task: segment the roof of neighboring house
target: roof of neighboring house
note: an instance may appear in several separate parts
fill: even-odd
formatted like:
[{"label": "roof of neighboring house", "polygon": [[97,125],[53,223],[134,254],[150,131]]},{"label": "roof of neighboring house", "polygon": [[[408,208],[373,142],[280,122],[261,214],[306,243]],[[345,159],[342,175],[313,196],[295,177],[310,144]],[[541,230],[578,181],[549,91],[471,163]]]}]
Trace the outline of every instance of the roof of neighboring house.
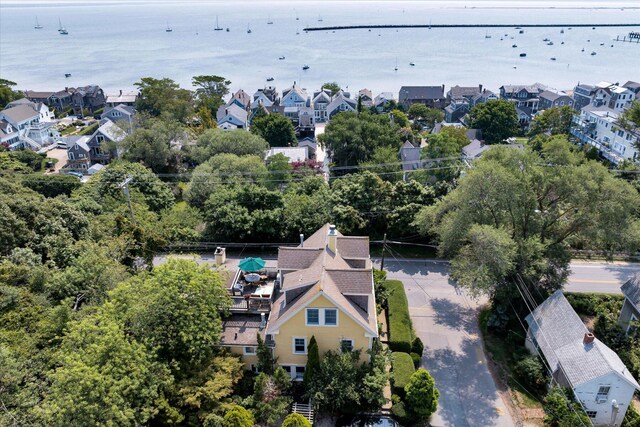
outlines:
[{"label": "roof of neighboring house", "polygon": [[632,81],[628,81],[622,86],[634,92],[635,93],[639,93],[640,91],[640,83]]},{"label": "roof of neighboring house", "polygon": [[339,91],[333,98],[331,102],[326,107],[327,111],[330,112],[336,109],[342,104],[346,104],[350,107],[355,110],[357,106],[357,102],[354,100],[347,97],[343,91]]},{"label": "roof of neighboring house", "polygon": [[294,82],[292,86],[293,87],[288,88],[283,91],[282,98],[285,98],[290,92],[294,92],[298,94],[301,99],[305,100],[309,97],[308,96],[306,89],[302,88],[299,87],[295,81]]},{"label": "roof of neighboring house", "polygon": [[99,163],[95,163],[97,164],[94,164],[88,168],[87,173],[90,175],[92,175],[105,168],[106,166]]},{"label": "roof of neighboring house", "polygon": [[461,123],[457,122],[451,123],[443,121],[441,122],[435,123],[435,124],[431,132],[432,134],[436,134],[440,133],[442,129],[446,127],[462,128],[465,126]]},{"label": "roof of neighboring house", "polygon": [[522,90],[524,90],[530,93],[539,93],[547,89],[546,85],[537,82],[531,85],[505,85],[501,87],[506,93],[510,93],[519,92]]},{"label": "roof of neighboring house", "polygon": [[[17,132],[6,120],[0,120],[0,136],[4,136]],[[11,127],[12,131],[7,131]]]},{"label": "roof of neighboring house", "polygon": [[229,105],[220,107],[217,112],[217,120],[220,121],[227,116],[232,116],[236,118],[243,123],[247,121],[248,114],[247,111],[235,104],[231,104]]},{"label": "roof of neighboring house", "polygon": [[227,105],[229,105],[235,100],[239,101],[245,108],[249,107],[251,103],[251,98],[244,90],[240,89],[235,93],[232,96]]},{"label": "roof of neighboring house", "polygon": [[36,108],[36,104],[26,98],[22,98],[17,100],[12,101],[7,104],[6,104],[5,108],[8,108],[13,107],[19,105],[32,105],[34,109]]},{"label": "roof of neighboring house", "polygon": [[126,134],[120,127],[110,120],[105,120],[105,122],[98,128],[96,132],[100,132],[101,133],[112,141],[117,141],[115,142],[122,141],[126,136]]},{"label": "roof of neighboring house", "polygon": [[[332,301],[335,305],[360,324],[368,333],[377,334],[375,302],[373,296],[373,284],[371,264],[369,257],[369,237],[344,236],[336,230],[336,252],[331,251],[328,246],[329,223],[325,225],[304,241],[302,245],[297,247],[280,247],[278,257],[278,269],[285,271],[282,284],[283,291],[301,288],[303,293],[287,303],[285,292],[274,302],[269,321],[268,330],[276,330],[300,309],[321,295]],[[367,312],[346,297],[346,295],[369,295]],[[352,268],[348,260],[365,260],[364,264],[365,268]],[[287,273],[286,270],[295,270]]]},{"label": "roof of neighboring house", "polygon": [[103,116],[107,115],[110,112],[114,110],[119,111],[124,114],[127,115],[132,115],[136,112],[134,107],[123,104],[119,104],[115,106],[110,108],[109,107],[105,108],[105,109],[102,115]]},{"label": "roof of neighboring house", "polygon": [[74,94],[78,93],[79,94],[84,97],[96,97],[100,92],[100,88],[98,85],[92,84],[93,85],[82,86],[84,87],[73,88],[69,88],[69,92],[70,91]]},{"label": "roof of neighboring house", "polygon": [[532,110],[530,107],[524,106],[518,106],[517,105],[516,110],[519,116],[522,115],[524,115],[529,118],[532,118],[533,114]]},{"label": "roof of neighboring house", "polygon": [[121,92],[118,94],[110,94],[106,95],[106,103],[118,104],[125,103],[133,103],[136,101],[138,94],[135,92]]},{"label": "roof of neighboring house", "polygon": [[440,86],[402,86],[399,93],[399,97],[401,100],[405,99],[416,100],[414,99],[423,100],[435,100],[444,98],[444,85]]},{"label": "roof of neighboring house", "polygon": [[72,149],[74,145],[78,145],[83,151],[88,152],[90,151],[90,147],[89,147],[88,143],[90,139],[90,136],[74,136],[70,137],[67,137],[67,143],[68,149]]},{"label": "roof of neighboring house", "polygon": [[383,92],[379,94],[374,98],[374,104],[378,105],[382,102],[391,101],[389,100],[394,100],[394,94],[391,92]]},{"label": "roof of neighboring house", "polygon": [[616,353],[595,337],[592,343],[584,344],[583,339],[589,331],[566,299],[562,292],[558,290],[531,313],[526,319],[531,334],[548,363],[552,371],[560,369],[573,387],[584,384],[608,374],[614,373],[622,377],[634,387],[640,391],[640,386],[620,359]]},{"label": "roof of neighboring house", "polygon": [[28,91],[24,91],[24,93],[27,98],[42,99],[48,98],[50,96],[54,94],[54,92],[52,91],[34,91],[26,90]]},{"label": "roof of neighboring house", "polygon": [[358,93],[358,96],[366,97],[372,100],[373,98],[372,91],[368,89],[364,88],[365,89],[361,89]]},{"label": "roof of neighboring house", "polygon": [[566,93],[548,90],[546,90],[539,94],[539,98],[544,98],[552,102],[562,97],[570,97]]},{"label": "roof of neighboring house", "polygon": [[463,155],[470,158],[476,158],[480,156],[484,152],[492,147],[490,144],[485,144],[481,141],[476,139],[472,141],[467,145],[462,148]]},{"label": "roof of neighboring house", "polygon": [[304,161],[308,159],[308,147],[304,146],[300,147],[273,147],[266,152],[265,159],[266,159],[277,154],[282,154],[288,158],[289,158],[290,162],[299,161]]},{"label": "roof of neighboring house", "polygon": [[257,345],[257,334],[259,333],[264,340],[265,336],[265,328],[260,328],[261,316],[254,314],[233,314],[222,321],[222,332],[220,336],[220,345],[227,346],[237,345],[240,346],[253,346]]},{"label": "roof of neighboring house", "polygon": [[464,87],[457,85],[450,88],[448,92],[449,97],[453,99],[459,99],[467,97],[472,97],[476,96],[482,92],[482,86]]},{"label": "roof of neighboring house", "polygon": [[3,114],[12,121],[16,123],[19,123],[30,119],[39,117],[39,112],[32,107],[32,103],[28,104],[20,104],[13,107],[2,110],[2,114]]},{"label": "roof of neighboring house", "polygon": [[622,285],[621,289],[626,298],[637,308],[640,309],[640,273],[636,273],[634,276]]}]

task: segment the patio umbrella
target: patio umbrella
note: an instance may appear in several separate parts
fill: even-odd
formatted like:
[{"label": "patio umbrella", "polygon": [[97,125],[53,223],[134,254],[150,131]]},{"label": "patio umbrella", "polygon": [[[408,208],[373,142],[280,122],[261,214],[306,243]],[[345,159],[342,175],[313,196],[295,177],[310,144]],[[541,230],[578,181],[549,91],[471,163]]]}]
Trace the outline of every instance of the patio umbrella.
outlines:
[{"label": "patio umbrella", "polygon": [[239,266],[240,269],[246,272],[252,272],[261,270],[265,266],[266,262],[263,259],[259,258],[248,257],[240,261]]}]

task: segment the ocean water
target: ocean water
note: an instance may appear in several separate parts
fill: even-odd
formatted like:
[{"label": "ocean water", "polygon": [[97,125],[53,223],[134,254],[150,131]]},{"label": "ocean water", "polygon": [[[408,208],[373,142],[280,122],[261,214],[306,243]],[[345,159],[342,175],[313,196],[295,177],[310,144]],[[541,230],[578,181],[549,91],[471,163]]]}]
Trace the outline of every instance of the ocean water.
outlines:
[{"label": "ocean water", "polygon": [[[296,81],[311,90],[328,81],[336,81],[353,91],[367,87],[377,93],[383,91],[397,92],[402,85],[482,85],[493,90],[504,84],[526,84],[538,81],[559,89],[570,89],[578,82],[640,80],[640,44],[614,42],[615,38],[640,29],[607,27],[565,29],[562,35],[559,28],[526,28],[523,35],[513,28],[493,29],[415,29],[353,30],[304,33],[303,27],[358,24],[498,23],[515,24],[540,23],[640,23],[640,5],[637,1],[617,2],[562,1],[558,2],[498,1],[237,1],[10,1],[0,0],[0,77],[16,81],[21,89],[44,90],[95,83],[109,91],[128,90],[143,76],[169,77],[188,88],[193,75],[218,74],[232,80],[232,89],[244,88],[249,93],[268,84],[284,89]],[[59,19],[69,32],[66,37],[57,33]],[[230,31],[213,31],[217,16],[220,25]],[[36,15],[43,29],[34,30]],[[555,44],[548,47],[543,38],[550,38]],[[273,77],[275,81],[267,84],[267,77]],[[167,24],[174,30],[165,32]]]}]

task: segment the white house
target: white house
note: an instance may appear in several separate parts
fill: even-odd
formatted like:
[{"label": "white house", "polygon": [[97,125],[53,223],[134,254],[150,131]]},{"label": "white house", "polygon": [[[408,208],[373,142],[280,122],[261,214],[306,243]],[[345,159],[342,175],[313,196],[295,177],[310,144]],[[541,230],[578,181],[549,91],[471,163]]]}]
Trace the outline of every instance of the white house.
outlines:
[{"label": "white house", "polygon": [[248,126],[248,114],[246,110],[240,107],[235,103],[229,103],[228,105],[220,107],[217,112],[217,119],[218,127],[225,130],[240,129],[246,129]]},{"label": "white house", "polygon": [[309,156],[308,153],[309,151],[307,146],[299,146],[297,147],[273,147],[267,151],[265,156],[265,160],[267,160],[271,157],[277,154],[282,154],[288,158],[290,162],[302,162],[308,160]]},{"label": "white house", "polygon": [[387,103],[391,101],[395,101],[394,93],[390,92],[382,92],[375,97],[373,102],[373,106],[380,112],[384,109]]},{"label": "white house", "polygon": [[593,105],[588,105],[582,109],[579,116],[574,117],[571,129],[571,134],[577,138],[584,144],[589,144],[596,148],[602,156],[616,165],[625,160],[639,161],[640,157],[636,144],[640,137],[639,133],[633,131],[624,129],[616,124],[621,113],[604,105],[597,107]]},{"label": "white house", "polygon": [[533,354],[542,354],[551,371],[553,383],[570,388],[590,419],[594,426],[620,426],[636,390],[640,390],[640,386],[615,352],[591,334],[559,289],[538,307],[526,318],[529,328],[527,333],[526,346]]},{"label": "white house", "polygon": [[334,94],[332,101],[327,106],[326,110],[329,118],[340,112],[352,112],[356,111],[357,107],[357,102],[349,97],[341,90],[335,95]]},{"label": "white house", "polygon": [[21,99],[8,104],[4,110],[0,111],[0,122],[3,122],[3,133],[0,137],[4,142],[9,142],[9,149],[21,149],[26,148],[38,150],[44,146],[49,145],[53,143],[60,138],[59,132],[54,128],[53,113],[49,111],[47,106],[41,103],[34,103],[25,99]]},{"label": "white house", "polygon": [[595,92],[593,96],[591,104],[596,107],[606,106],[619,113],[627,109],[631,104],[635,98],[636,94],[628,88],[607,82],[601,82],[595,85]]},{"label": "white house", "polygon": [[328,91],[323,89],[315,93],[313,100],[314,115],[316,123],[326,122],[328,119],[327,111],[327,107],[331,102],[331,95]]},{"label": "white house", "polygon": [[284,90],[280,104],[285,107],[301,107],[305,106],[309,97],[305,89],[300,87],[294,82],[292,87]]}]

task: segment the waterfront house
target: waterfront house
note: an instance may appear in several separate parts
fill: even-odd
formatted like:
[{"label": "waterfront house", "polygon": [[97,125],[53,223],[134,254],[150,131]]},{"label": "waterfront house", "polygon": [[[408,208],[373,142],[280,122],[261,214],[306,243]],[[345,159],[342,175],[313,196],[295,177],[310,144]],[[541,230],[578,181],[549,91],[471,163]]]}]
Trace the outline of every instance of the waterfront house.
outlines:
[{"label": "waterfront house", "polygon": [[235,105],[247,112],[250,108],[252,100],[251,98],[244,90],[240,89],[235,93],[232,96],[229,101],[226,105],[227,106]]},{"label": "waterfront house", "polygon": [[372,91],[368,89],[364,88],[365,89],[361,89],[358,93],[358,98],[357,98],[361,104],[363,108],[369,108],[373,106],[373,98]]},{"label": "waterfront house", "polygon": [[627,81],[623,86],[622,84],[623,87],[629,90],[635,94],[635,96],[636,100],[640,100],[640,83],[632,81]]},{"label": "waterfront house", "polygon": [[616,165],[625,160],[638,161],[640,157],[637,144],[640,139],[640,131],[622,128],[618,124],[619,112],[604,105],[597,106],[589,105],[581,109],[580,115],[573,118],[570,133],[579,140],[580,144],[588,144],[596,148],[601,156]]},{"label": "waterfront house", "polygon": [[566,93],[561,91],[551,90],[553,89],[548,89],[540,93],[539,98],[538,110],[542,111],[549,108],[559,108],[565,106],[573,107],[573,98]]},{"label": "waterfront house", "polygon": [[551,371],[552,383],[570,388],[594,426],[620,426],[636,390],[640,390],[640,386],[616,353],[591,334],[559,289],[525,318],[528,326],[526,345],[530,352],[541,355],[546,361]]},{"label": "waterfront house", "polygon": [[323,88],[322,90],[315,92],[312,101],[314,109],[314,114],[315,122],[318,123],[326,122],[328,120],[327,107],[331,102],[332,98],[331,92]]},{"label": "waterfront house", "polygon": [[0,122],[4,122],[4,129],[2,138],[3,142],[8,143],[8,148],[13,150],[18,149],[27,149],[38,150],[57,141],[61,137],[53,121],[53,115],[47,106],[41,103],[34,103],[26,99],[21,99],[10,103],[0,113]]},{"label": "waterfront house", "polygon": [[107,107],[113,108],[119,105],[124,105],[130,107],[135,107],[135,104],[138,97],[138,93],[133,91],[131,92],[124,92],[121,90],[116,94],[107,94],[105,103]]},{"label": "waterfront house", "polygon": [[224,130],[247,129],[248,125],[248,114],[246,110],[233,101],[227,105],[220,107],[217,112],[217,119],[218,127]]},{"label": "waterfront house", "polygon": [[72,108],[72,93],[69,88],[65,88],[64,90],[58,91],[52,94],[49,98],[49,105],[57,110],[55,111],[62,112]]},{"label": "waterfront house", "polygon": [[284,90],[282,96],[280,104],[286,107],[301,107],[306,106],[309,97],[307,93],[306,89],[302,88],[294,81],[293,85],[289,88]]},{"label": "waterfront house", "polygon": [[512,102],[526,114],[534,114],[538,111],[539,95],[549,88],[541,83],[535,83],[531,85],[505,85],[500,87],[500,98],[508,100]]},{"label": "waterfront house", "polygon": [[638,322],[640,322],[640,273],[637,273],[622,285],[621,289],[625,299],[619,318],[618,322],[627,334],[638,330]]},{"label": "waterfront house", "polygon": [[36,103],[42,103],[50,107],[50,101],[51,103],[50,97],[55,93],[52,91],[37,91],[27,90],[23,92],[25,97],[30,101]]},{"label": "waterfront house", "polygon": [[0,145],[8,147],[15,143],[19,140],[19,134],[18,130],[13,127],[10,123],[5,120],[0,120]]},{"label": "waterfront house", "polygon": [[493,99],[498,99],[497,95],[486,89],[481,85],[470,87],[463,87],[455,85],[447,93],[447,106],[444,110],[445,116],[445,121],[450,123],[459,121],[463,122],[465,117],[474,106]]},{"label": "waterfront house", "polygon": [[607,82],[601,82],[595,85],[596,89],[591,104],[592,106],[599,107],[605,106],[619,113],[621,113],[629,107],[635,98],[636,94],[628,88]]},{"label": "waterfront house", "polygon": [[[321,356],[328,351],[349,351],[353,349],[361,349],[361,362],[368,360],[367,351],[378,337],[376,307],[368,237],[343,236],[334,226],[326,224],[305,240],[302,235],[300,245],[296,247],[281,247],[278,252],[277,268],[265,267],[250,278],[248,272],[239,271],[230,275],[227,284],[233,302],[230,316],[224,319],[220,345],[227,347],[241,356],[248,369],[256,370],[256,359],[257,333],[273,352],[278,364],[295,380],[302,380],[307,360],[307,347],[312,336],[316,338]],[[218,249],[216,253],[216,264],[223,262],[224,249]]]},{"label": "waterfront house", "polygon": [[331,102],[327,105],[326,110],[328,118],[330,119],[336,114],[342,112],[355,112],[357,108],[357,102],[347,96],[349,95],[341,90],[333,96]]},{"label": "waterfront house", "polygon": [[439,86],[402,86],[399,92],[398,101],[407,108],[411,105],[416,103],[420,103],[432,108],[444,109],[446,105],[446,98],[444,92],[444,85]]},{"label": "waterfront house", "polygon": [[91,166],[91,149],[88,144],[90,136],[72,136],[67,138],[67,162],[64,168],[82,172],[87,171]]},{"label": "waterfront house", "polygon": [[92,113],[105,106],[106,98],[102,89],[97,85],[90,85],[82,87],[68,89],[72,94],[71,98],[72,102],[72,106],[75,114],[83,114],[84,109]]},{"label": "waterfront house", "polygon": [[90,149],[90,158],[91,164],[97,164],[95,163],[106,165],[117,155],[118,144],[126,137],[126,132],[119,126],[115,123],[106,119],[102,119],[98,128],[90,137],[87,143]]},{"label": "waterfront house", "polygon": [[119,104],[113,107],[106,106],[101,116],[101,119],[107,119],[115,123],[121,122],[126,124],[124,126],[130,134],[133,130],[133,124],[135,109],[129,105],[123,104]]},{"label": "waterfront house", "polygon": [[579,84],[574,87],[573,93],[573,108],[579,112],[583,108],[588,105],[590,105],[595,94],[596,89],[595,86],[586,84]]},{"label": "waterfront house", "polygon": [[253,100],[255,101],[260,98],[264,99],[266,105],[268,99],[268,105],[279,104],[280,102],[280,98],[276,88],[271,86],[269,86],[262,89],[258,89],[253,96]]},{"label": "waterfront house", "polygon": [[383,112],[391,102],[396,102],[395,98],[392,92],[382,92],[375,97],[373,102],[373,106],[375,107],[378,112]]}]

